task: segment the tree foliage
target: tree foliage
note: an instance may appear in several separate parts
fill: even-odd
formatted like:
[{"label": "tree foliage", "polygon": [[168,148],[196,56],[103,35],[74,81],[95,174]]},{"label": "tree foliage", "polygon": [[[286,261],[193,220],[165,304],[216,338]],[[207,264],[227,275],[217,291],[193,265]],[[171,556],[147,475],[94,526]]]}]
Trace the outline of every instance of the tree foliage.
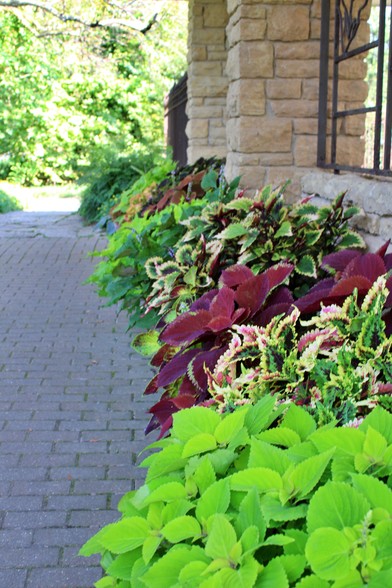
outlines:
[{"label": "tree foliage", "polygon": [[[63,3],[63,20],[42,9],[40,3],[0,2],[0,175],[26,184],[57,183],[75,179],[97,151],[110,149],[120,153],[134,151],[140,145],[163,144],[163,106],[164,96],[176,78],[184,72],[186,35],[184,2],[171,2],[162,3],[150,2],[144,3],[132,2],[128,21],[140,24],[139,28],[116,24],[118,20],[109,17],[115,9],[107,2],[78,3],[74,2]],[[6,5],[37,4],[38,8],[29,6],[17,9],[1,10]],[[106,22],[107,26],[89,27],[78,20],[81,14],[85,23]],[[158,16],[151,15],[153,5],[165,6]],[[126,9],[117,8],[117,18]],[[61,4],[55,2],[50,4],[52,8]],[[142,32],[140,23],[147,23]],[[77,20],[67,20],[69,14]]]}]

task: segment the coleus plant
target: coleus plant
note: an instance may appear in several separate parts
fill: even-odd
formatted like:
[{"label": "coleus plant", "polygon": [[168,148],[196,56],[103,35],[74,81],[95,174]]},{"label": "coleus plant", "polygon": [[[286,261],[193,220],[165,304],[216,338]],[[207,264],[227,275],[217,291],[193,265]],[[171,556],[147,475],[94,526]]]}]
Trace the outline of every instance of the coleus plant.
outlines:
[{"label": "coleus plant", "polygon": [[188,229],[176,246],[176,250],[192,252],[185,263],[177,259],[169,263],[159,257],[149,259],[148,266],[153,285],[147,308],[159,308],[161,316],[167,314],[166,322],[172,320],[179,308],[178,299],[182,300],[180,308],[184,308],[185,301],[189,304],[203,293],[206,287],[216,287],[221,272],[232,264],[245,264],[257,274],[280,261],[293,263],[294,270],[290,278],[290,285],[296,298],[306,292],[323,273],[320,262],[325,254],[349,247],[364,247],[361,237],[349,228],[348,221],[357,212],[356,208],[343,209],[343,194],[336,198],[331,206],[320,208],[312,204],[309,197],[293,205],[285,203],[283,198],[284,188],[273,191],[269,185],[251,198],[246,197],[242,191],[239,195],[229,186],[224,198],[211,202],[197,214],[182,222]]},{"label": "coleus plant", "polygon": [[301,313],[310,313],[319,310],[322,304],[340,303],[357,288],[359,298],[363,299],[379,276],[387,275],[386,285],[390,293],[385,301],[383,317],[386,324],[388,334],[392,334],[392,277],[390,273],[392,269],[392,254],[386,254],[391,241],[387,241],[376,253],[370,253],[362,254],[356,250],[348,249],[329,254],[322,259],[321,267],[333,276],[322,280],[312,287],[308,293],[295,303]]},{"label": "coleus plant", "polygon": [[221,415],[207,408],[196,407],[176,413],[170,437],[152,445],[160,451],[146,458],[142,465],[148,468],[145,484],[124,496],[118,505],[123,518],[101,529],[79,552],[85,557],[99,552],[105,575],[95,583],[96,588],[329,588],[385,588],[392,585],[392,415],[380,407],[375,408],[357,427],[326,426],[318,429],[310,414],[296,405],[276,404],[276,398],[267,395],[256,404],[240,407],[234,412]]},{"label": "coleus plant", "polygon": [[171,425],[173,412],[207,400],[207,376],[206,369],[213,369],[218,359],[227,349],[233,325],[251,322],[257,324],[268,320],[276,314],[287,311],[293,303],[293,298],[288,288],[283,285],[294,269],[293,264],[281,263],[270,268],[257,276],[246,266],[238,265],[232,266],[223,272],[220,279],[220,288],[210,290],[193,303],[188,312],[183,313],[163,329],[159,336],[163,346],[158,342],[158,335],[157,331],[141,334],[135,338],[134,347],[142,352],[150,353],[155,343],[159,349],[151,361],[152,365],[159,368],[159,372],[146,388],[145,394],[155,393],[160,387],[164,389],[162,397],[150,410],[153,416],[146,432],[161,425],[162,435]]},{"label": "coleus plant", "polygon": [[112,216],[119,222],[131,222],[136,215],[151,215],[162,210],[171,204],[178,204],[183,200],[190,201],[204,196],[206,192],[204,176],[212,172],[218,174],[223,165],[223,160],[216,158],[205,159],[200,157],[195,163],[180,167],[170,160],[165,161],[163,165],[150,170],[128,190],[123,193],[119,204],[112,209]]},{"label": "coleus plant", "polygon": [[[234,265],[223,272],[220,281],[222,292],[213,289],[191,305],[190,310],[177,318],[162,331],[161,340],[164,344],[152,360],[152,364],[160,371],[146,389],[147,394],[157,391],[160,387],[164,388],[163,398],[150,409],[153,415],[148,431],[159,423],[164,433],[170,425],[172,413],[185,407],[208,400],[207,372],[213,370],[218,359],[225,352],[231,338],[230,330],[239,325],[267,326],[274,316],[287,313],[296,306],[290,320],[297,325],[300,311],[303,316],[315,313],[324,304],[343,304],[347,297],[356,289],[359,303],[363,301],[365,295],[374,296],[378,286],[372,288],[374,280],[378,275],[385,276],[385,288],[379,300],[384,300],[379,319],[388,337],[392,331],[391,309],[392,305],[392,295],[386,291],[392,289],[392,280],[386,273],[391,263],[391,256],[386,253],[388,242],[376,254],[364,254],[348,249],[326,256],[322,261],[322,267],[336,272],[334,277],[323,279],[304,297],[295,300],[290,290],[279,281],[279,287],[269,296],[266,305],[264,299],[262,309],[258,306],[259,298],[263,293],[252,286],[258,283],[252,271],[246,266]],[[346,398],[342,405],[335,399],[335,407],[328,406],[334,402],[333,395],[320,401],[317,406],[321,419],[322,406],[325,401],[324,418],[337,416],[339,411],[343,411],[341,418],[347,420],[347,415],[352,414],[359,399],[352,392],[353,398]],[[135,341],[136,348],[142,351],[145,344],[150,341],[147,352],[151,352],[151,339],[159,349],[158,333],[138,336]],[[277,381],[283,377],[280,373],[282,366],[277,363],[274,368],[259,365],[260,379],[266,369],[265,390],[273,372]],[[237,316],[234,312],[228,321],[225,315],[226,297],[235,301],[234,310],[238,311],[238,303],[247,310]],[[283,280],[289,280],[294,270],[293,264],[282,264],[277,266],[288,270]],[[291,368],[296,382],[297,367],[293,355]],[[362,376],[357,369],[355,381],[359,390]],[[299,401],[308,398],[307,381]],[[216,332],[207,323],[214,317],[213,325],[218,325],[220,330]],[[325,373],[324,385],[333,389]],[[337,352],[338,342],[329,341],[331,346]],[[284,343],[288,345],[293,341],[288,337]],[[302,326],[297,335],[306,333]],[[248,373],[249,380],[248,385],[252,386],[251,377]],[[254,362],[258,356],[258,352],[254,350],[255,355]],[[253,358],[245,356],[248,362]],[[353,337],[359,334],[354,330]],[[344,349],[340,352],[343,358]],[[245,291],[247,298],[243,298]]]},{"label": "coleus plant", "polygon": [[343,424],[368,414],[375,405],[380,404],[392,410],[392,336],[385,335],[385,323],[383,319],[383,309],[389,294],[386,284],[386,276],[381,276],[374,284],[360,305],[358,301],[358,290],[346,298],[342,306],[332,305],[323,307],[320,312],[307,321],[300,321],[300,312],[296,307],[287,317],[277,316],[265,327],[253,325],[241,325],[233,327],[234,334],[226,352],[219,358],[213,372],[209,374],[209,391],[214,400],[214,404],[222,411],[230,411],[247,402],[255,403],[265,395],[273,394],[282,402],[291,402],[304,406],[314,417],[319,425],[335,420]]},{"label": "coleus plant", "polygon": [[158,312],[152,307],[146,312],[144,302],[151,293],[152,283],[146,271],[147,260],[156,254],[164,255],[167,260],[172,259],[173,248],[185,229],[181,221],[196,213],[197,208],[201,208],[206,205],[206,201],[202,199],[168,206],[162,211],[150,216],[136,216],[130,223],[123,223],[117,231],[109,237],[109,244],[105,250],[93,255],[106,258],[96,266],[94,272],[88,281],[97,285],[99,295],[108,297],[108,304],[121,303],[121,308],[128,312],[130,328],[134,326],[145,328],[149,328],[156,324],[159,319]]}]

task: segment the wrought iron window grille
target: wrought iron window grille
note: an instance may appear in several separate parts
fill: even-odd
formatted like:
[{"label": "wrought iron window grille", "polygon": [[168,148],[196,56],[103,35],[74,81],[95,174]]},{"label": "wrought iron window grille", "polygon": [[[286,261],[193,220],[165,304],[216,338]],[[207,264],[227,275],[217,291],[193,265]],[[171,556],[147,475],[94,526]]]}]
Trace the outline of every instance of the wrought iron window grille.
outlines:
[{"label": "wrought iron window grille", "polygon": [[[337,173],[344,170],[379,175],[391,176],[392,79],[392,29],[391,6],[387,4],[387,0],[379,0],[378,38],[372,40],[368,43],[351,48],[362,22],[367,22],[364,16],[370,0],[365,0],[361,3],[350,0],[335,0],[333,44],[333,56],[330,57],[330,20],[331,0],[322,0],[319,102],[319,113],[317,163],[319,167],[331,169]],[[377,66],[375,104],[353,109],[339,109],[339,69],[342,63],[365,53],[377,48]],[[374,112],[374,135],[370,165],[361,167],[341,164],[337,155],[338,129],[338,121],[347,117],[364,116]],[[328,97],[328,89],[331,78],[328,72],[332,61],[332,96]],[[331,106],[330,118],[331,130],[327,133],[329,102]],[[389,46],[385,48],[388,22],[389,20]],[[330,147],[327,152],[327,140],[330,136]],[[387,69],[383,66],[387,62]]]}]

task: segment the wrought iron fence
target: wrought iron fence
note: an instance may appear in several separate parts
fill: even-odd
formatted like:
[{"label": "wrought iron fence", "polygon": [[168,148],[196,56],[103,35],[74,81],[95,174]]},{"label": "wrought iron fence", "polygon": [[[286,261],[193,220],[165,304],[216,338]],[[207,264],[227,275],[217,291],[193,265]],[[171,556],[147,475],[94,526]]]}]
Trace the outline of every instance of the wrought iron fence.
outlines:
[{"label": "wrought iron fence", "polygon": [[188,140],[186,134],[186,127],[188,120],[186,113],[187,93],[187,74],[185,74],[170,91],[165,104],[166,134],[167,144],[172,147],[173,153],[173,159],[183,166],[187,164],[187,154]]},{"label": "wrought iron fence", "polygon": [[[375,0],[372,10],[376,10],[378,22],[368,35],[369,43],[361,43],[358,33],[362,24],[368,21],[371,0],[335,0],[334,15],[331,19],[331,0],[322,0],[322,17],[320,69],[318,145],[317,162],[320,167],[332,169],[337,173],[341,170],[357,171],[379,175],[392,175],[391,166],[392,87],[392,35],[391,0]],[[359,108],[341,108],[340,89],[341,81],[340,72],[341,66],[349,67],[355,57],[367,61],[368,75],[366,80],[369,87],[368,100]],[[337,145],[339,140],[341,123],[350,117],[361,117],[366,120],[365,131],[361,139],[363,146],[363,165],[353,165],[341,163]],[[331,20],[333,24],[333,53],[331,57],[330,30]],[[369,68],[375,75],[369,77]]]}]

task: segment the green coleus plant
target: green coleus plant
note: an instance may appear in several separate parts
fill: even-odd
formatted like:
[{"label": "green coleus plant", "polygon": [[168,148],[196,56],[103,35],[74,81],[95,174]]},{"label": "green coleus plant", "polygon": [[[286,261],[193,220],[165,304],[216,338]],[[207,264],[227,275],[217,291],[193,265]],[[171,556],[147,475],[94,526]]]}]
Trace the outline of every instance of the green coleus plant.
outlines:
[{"label": "green coleus plant", "polygon": [[341,306],[334,304],[324,307],[309,320],[300,320],[300,311],[296,308],[287,316],[274,317],[266,327],[254,325],[243,325],[233,326],[234,333],[227,351],[219,358],[213,371],[209,376],[209,390],[220,410],[229,411],[245,402],[255,403],[264,395],[274,394],[282,401],[289,401],[306,407],[320,425],[337,419],[342,424],[367,414],[378,403],[392,409],[392,336],[387,337],[383,313],[389,294],[386,284],[387,276],[380,276],[361,303],[358,302],[358,290],[348,297]]},{"label": "green coleus plant", "polygon": [[320,262],[325,255],[350,247],[365,247],[362,238],[349,228],[348,221],[358,210],[353,207],[343,210],[343,194],[336,198],[331,206],[320,208],[312,204],[309,197],[293,205],[284,202],[284,189],[274,190],[269,186],[260,191],[252,198],[244,196],[243,192],[237,193],[230,184],[225,192],[224,197],[210,202],[195,215],[183,221],[187,229],[176,246],[179,256],[169,262],[158,256],[148,260],[149,276],[152,281],[152,289],[147,308],[160,308],[160,314],[166,316],[166,322],[170,322],[180,310],[186,311],[194,300],[203,294],[208,287],[215,287],[223,270],[234,264],[246,264],[256,275],[280,261],[291,262],[295,268],[290,278],[290,285],[296,298],[305,293],[324,272]]},{"label": "green coleus plant", "polygon": [[287,588],[328,588],[385,587],[392,584],[392,415],[380,407],[375,408],[357,427],[326,426],[318,429],[314,420],[302,407],[276,403],[276,398],[267,395],[256,404],[240,407],[234,412],[221,415],[205,407],[195,407],[176,413],[170,437],[152,445],[160,451],[149,456],[142,465],[148,467],[145,485],[125,495],[119,503],[122,519],[104,528],[84,545],[80,553],[85,556],[100,552],[105,576],[96,582],[96,588]]},{"label": "green coleus plant", "polygon": [[[224,178],[213,170],[203,176],[201,183],[207,194],[203,197],[189,201],[182,199],[178,204],[170,204],[153,214],[141,216],[137,215],[129,222],[123,222],[116,232],[109,236],[109,243],[106,249],[94,255],[106,258],[97,265],[88,281],[97,285],[99,295],[108,298],[108,304],[121,303],[121,309],[128,311],[130,328],[134,326],[148,328],[156,324],[160,318],[161,304],[146,303],[147,300],[151,301],[151,292],[155,282],[156,276],[152,274],[151,258],[155,259],[159,254],[161,262],[172,268],[173,264],[182,263],[181,257],[175,255],[177,243],[186,230],[183,221],[192,216],[198,215],[208,203],[232,197],[238,185],[237,179],[227,188]],[[162,270],[163,278],[170,273],[164,266]]]}]

